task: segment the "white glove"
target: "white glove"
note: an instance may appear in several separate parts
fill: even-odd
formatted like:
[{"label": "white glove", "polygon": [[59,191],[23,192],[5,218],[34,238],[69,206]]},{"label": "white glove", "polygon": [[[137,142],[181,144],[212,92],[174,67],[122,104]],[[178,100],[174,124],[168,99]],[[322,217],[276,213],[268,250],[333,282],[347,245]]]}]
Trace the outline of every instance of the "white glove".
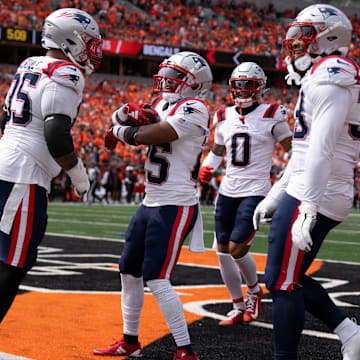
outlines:
[{"label": "white glove", "polygon": [[67,173],[69,176],[73,185],[76,194],[80,197],[88,192],[90,185],[87,173],[85,168],[80,158],[78,158],[78,162],[77,163],[74,167],[67,171]]},{"label": "white glove", "polygon": [[313,243],[310,233],[315,225],[316,221],[317,212],[314,206],[309,205],[301,204],[299,208],[299,214],[297,218],[292,227],[292,240],[295,246],[301,250],[305,252],[310,251]]},{"label": "white glove", "polygon": [[279,203],[279,201],[268,195],[259,203],[255,209],[253,216],[253,225],[255,230],[259,230],[259,224],[262,223],[269,223]]},{"label": "white glove", "polygon": [[112,117],[112,121],[113,125],[123,125],[126,120],[128,119],[128,115],[129,111],[128,112],[127,104],[125,104],[118,109],[113,112]]}]

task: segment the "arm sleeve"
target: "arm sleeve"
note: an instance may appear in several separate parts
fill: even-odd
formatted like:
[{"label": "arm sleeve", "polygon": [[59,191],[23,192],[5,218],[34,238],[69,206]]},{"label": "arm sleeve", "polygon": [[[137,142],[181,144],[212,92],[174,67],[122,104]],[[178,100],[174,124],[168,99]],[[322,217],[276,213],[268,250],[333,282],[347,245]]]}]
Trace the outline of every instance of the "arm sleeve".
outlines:
[{"label": "arm sleeve", "polygon": [[291,137],[292,135],[291,131],[287,122],[283,121],[277,123],[273,126],[272,131],[273,136],[277,143],[288,137]]},{"label": "arm sleeve", "polygon": [[41,107],[43,118],[45,118],[49,115],[56,114],[60,114],[65,115],[69,117],[73,120],[76,118],[78,111],[79,106],[81,102],[81,96],[74,89],[69,87],[63,86],[55,82],[51,82],[44,89],[42,98],[41,103]]},{"label": "arm sleeve", "polygon": [[279,201],[284,193],[286,189],[290,179],[292,171],[292,160],[291,158],[285,170],[283,175],[278,182],[275,183],[272,187],[270,191],[267,196],[269,196]]},{"label": "arm sleeve", "polygon": [[200,126],[196,123],[194,123],[190,121],[182,121],[182,119],[178,116],[172,116],[167,119],[167,121],[173,128],[176,132],[179,138],[180,138],[184,136],[203,136],[208,135],[208,129],[206,129]]},{"label": "arm sleeve", "polygon": [[335,85],[321,85],[313,89],[314,93],[313,100],[312,125],[308,150],[306,156],[304,176],[304,194],[302,202],[314,207],[318,208],[327,184],[331,169],[332,160],[335,152],[337,140],[344,126],[347,115],[351,105],[351,92],[346,88]]},{"label": "arm sleeve", "polygon": [[225,146],[225,142],[222,134],[220,130],[221,128],[222,123],[218,123],[215,128],[214,137],[214,143],[216,144]]}]

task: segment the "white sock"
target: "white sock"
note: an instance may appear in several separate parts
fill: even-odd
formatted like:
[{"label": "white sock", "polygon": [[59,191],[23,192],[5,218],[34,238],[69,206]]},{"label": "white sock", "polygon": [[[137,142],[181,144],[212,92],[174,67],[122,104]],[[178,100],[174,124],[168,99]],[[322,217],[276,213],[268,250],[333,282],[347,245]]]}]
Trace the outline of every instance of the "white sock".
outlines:
[{"label": "white sock", "polygon": [[216,252],[219,261],[220,271],[223,281],[227,288],[232,299],[234,308],[240,309],[244,310],[245,307],[243,299],[242,284],[242,280],[241,275],[239,269],[236,264],[233,257],[228,253]]},{"label": "white sock", "polygon": [[240,258],[236,259],[235,260],[239,267],[240,271],[246,282],[248,287],[248,292],[251,293],[256,293],[260,291],[260,288],[258,284],[258,277],[256,271],[256,263],[252,256],[248,253],[247,254]]},{"label": "white sock", "polygon": [[187,325],[184,314],[183,305],[179,297],[171,285],[170,281],[166,279],[158,279],[147,281],[147,284],[155,298],[160,308],[177,346],[185,346],[190,344],[190,338]]},{"label": "white sock", "polygon": [[123,333],[129,335],[138,336],[139,332],[139,324],[141,312],[144,301],[144,292],[143,279],[142,277],[138,278],[128,274],[121,274],[122,289],[121,306],[122,310],[123,324]]},{"label": "white sock", "polygon": [[334,330],[334,332],[338,335],[341,342],[343,344],[357,332],[359,328],[355,323],[355,322],[350,320],[349,318],[345,318]]}]

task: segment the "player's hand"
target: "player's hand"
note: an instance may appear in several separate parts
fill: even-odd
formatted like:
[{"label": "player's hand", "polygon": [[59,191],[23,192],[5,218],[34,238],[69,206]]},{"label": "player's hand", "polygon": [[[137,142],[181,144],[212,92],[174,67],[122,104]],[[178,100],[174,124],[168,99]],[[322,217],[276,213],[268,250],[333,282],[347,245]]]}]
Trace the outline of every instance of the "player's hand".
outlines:
[{"label": "player's hand", "polygon": [[211,179],[213,175],[213,167],[207,166],[205,166],[200,168],[199,175],[198,175],[201,182],[205,184],[209,184],[208,183]]},{"label": "player's hand", "polygon": [[270,196],[266,196],[257,206],[255,209],[253,216],[253,225],[255,230],[259,230],[259,224],[262,223],[270,223],[273,215],[278,205],[279,201]]},{"label": "player's hand", "polygon": [[119,140],[118,138],[114,136],[113,131],[113,126],[112,128],[108,130],[105,136],[104,140],[104,144],[107,149],[111,151],[114,150]]},{"label": "player's hand", "polygon": [[112,116],[112,121],[114,125],[122,125],[137,126],[148,125],[158,121],[159,117],[158,113],[153,109],[152,109],[150,104],[133,104],[129,103],[124,105],[114,112]]},{"label": "player's hand", "polygon": [[303,204],[301,204],[299,208],[299,214],[292,227],[292,240],[295,246],[301,250],[305,252],[310,251],[313,243],[311,236],[311,232],[314,227],[316,223],[316,219],[317,213],[316,209],[312,206]]},{"label": "player's hand", "polygon": [[69,176],[73,185],[75,192],[77,196],[81,197],[87,193],[90,187],[90,185],[87,173],[85,168],[80,158],[78,158],[78,162],[77,163],[74,167],[67,171],[67,173]]}]

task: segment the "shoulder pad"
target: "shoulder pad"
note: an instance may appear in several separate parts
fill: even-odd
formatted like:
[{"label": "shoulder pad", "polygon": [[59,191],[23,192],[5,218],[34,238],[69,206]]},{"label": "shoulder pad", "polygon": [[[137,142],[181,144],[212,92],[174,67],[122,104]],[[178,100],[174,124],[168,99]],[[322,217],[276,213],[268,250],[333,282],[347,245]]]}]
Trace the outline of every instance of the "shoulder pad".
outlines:
[{"label": "shoulder pad", "polygon": [[355,84],[359,83],[359,68],[357,64],[353,61],[347,58],[339,56],[328,56],[321,60],[312,67],[311,72],[311,78],[317,82],[330,83],[345,87],[351,86]]},{"label": "shoulder pad", "polygon": [[223,108],[218,109],[215,113],[213,117],[213,125],[217,125],[216,124],[221,122],[225,120],[226,118],[226,111],[227,107],[223,107]]},{"label": "shoulder pad", "polygon": [[268,105],[263,115],[263,118],[274,118],[274,117],[281,105],[276,103]]},{"label": "shoulder pad", "polygon": [[205,103],[202,101],[198,99],[192,98],[188,98],[186,99],[180,100],[170,112],[168,116],[171,116],[177,113],[191,114],[192,113],[203,113],[207,115],[208,115],[209,112],[207,107]]},{"label": "shoulder pad", "polygon": [[156,107],[163,99],[162,95],[161,95],[159,96],[158,96],[152,101],[151,106],[152,108],[156,109]]},{"label": "shoulder pad", "polygon": [[[188,99],[183,99],[178,102],[170,112],[168,116],[176,115],[181,117],[185,122],[187,118],[192,122],[200,126],[205,128],[209,128],[210,124],[210,114],[208,109],[205,103],[199,99],[193,98],[186,98]],[[191,115],[191,117],[187,117]]]},{"label": "shoulder pad", "polygon": [[60,84],[60,85],[72,88],[78,93],[82,94],[85,85],[85,81],[84,76],[82,71],[79,67],[72,63],[61,60],[60,60],[49,63],[47,67],[43,69],[43,73],[47,75],[50,79]]}]

